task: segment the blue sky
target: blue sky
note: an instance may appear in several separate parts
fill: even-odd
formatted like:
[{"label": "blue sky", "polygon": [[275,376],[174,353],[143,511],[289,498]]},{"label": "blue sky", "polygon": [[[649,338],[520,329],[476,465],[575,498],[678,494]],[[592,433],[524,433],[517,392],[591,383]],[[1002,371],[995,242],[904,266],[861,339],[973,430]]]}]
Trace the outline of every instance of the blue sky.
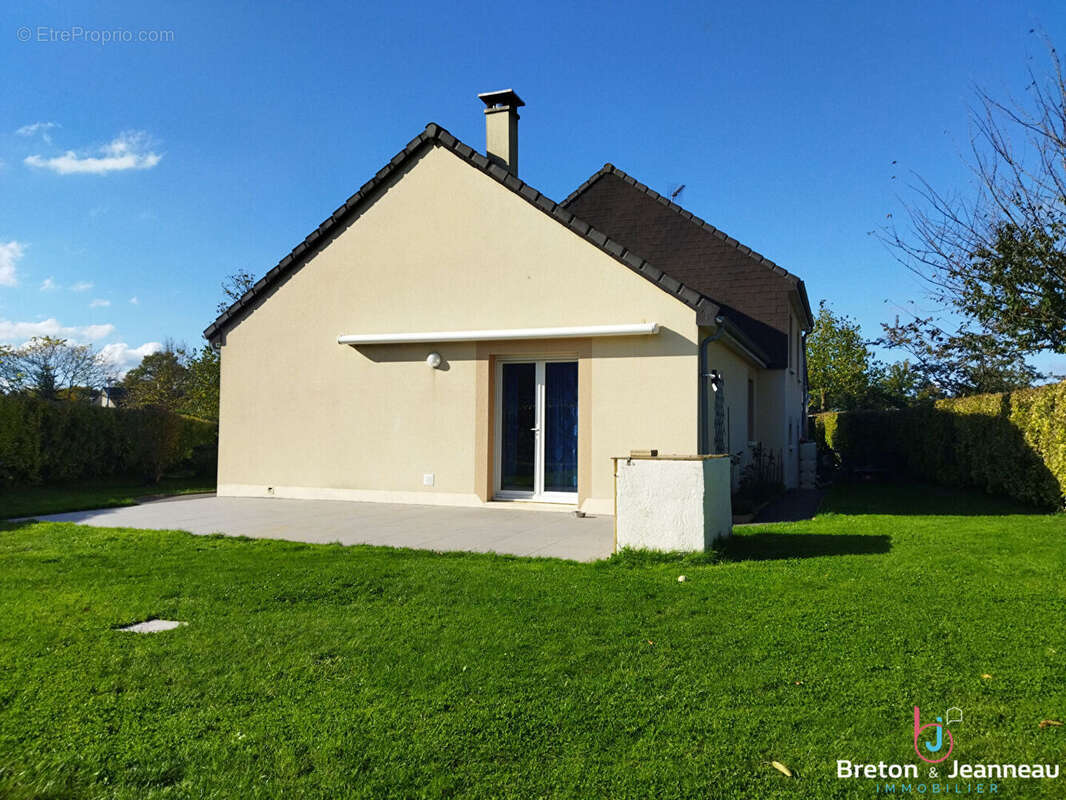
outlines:
[{"label": "blue sky", "polygon": [[[261,276],[431,120],[481,150],[485,141],[478,92],[513,86],[522,95],[521,178],[559,200],[608,160],[664,193],[685,183],[681,204],[804,278],[813,304],[827,297],[837,310],[857,317],[871,338],[899,306],[929,308],[923,289],[870,233],[899,218],[915,172],[948,192],[973,190],[963,158],[971,132],[967,114],[978,85],[998,96],[1021,95],[1029,67],[1046,68],[1045,46],[1032,28],[1066,44],[1066,12],[1060,2],[726,3],[681,4],[536,2],[511,10],[497,3],[283,3],[9,2],[0,13],[0,74],[5,75],[0,121],[0,342],[21,342],[34,333],[53,333],[105,347],[127,367],[166,337],[198,346],[202,330],[213,318],[223,276],[241,267]],[[1041,356],[1037,365],[1066,374],[1066,356]],[[164,41],[99,41],[114,30]]]}]

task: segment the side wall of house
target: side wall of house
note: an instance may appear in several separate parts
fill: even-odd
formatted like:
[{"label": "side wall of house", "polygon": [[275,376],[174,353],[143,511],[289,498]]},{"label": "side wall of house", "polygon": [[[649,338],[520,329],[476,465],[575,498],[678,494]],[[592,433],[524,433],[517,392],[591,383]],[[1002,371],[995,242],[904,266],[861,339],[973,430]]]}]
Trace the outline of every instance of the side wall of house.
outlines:
[{"label": "side wall of house", "polygon": [[[726,417],[726,432],[725,451],[736,458],[732,468],[732,482],[735,489],[743,467],[749,462],[750,452],[748,434],[748,380],[752,381],[753,388],[757,387],[761,370],[722,341],[718,340],[709,345],[707,356],[707,369],[718,371],[722,378],[721,390],[724,394]],[[716,398],[713,392],[708,392],[705,397],[707,405],[707,423],[709,427],[709,441],[714,442],[714,406]],[[700,339],[714,333],[714,328],[700,328]],[[755,404],[756,423],[759,412],[757,396]]]},{"label": "side wall of house", "polygon": [[806,420],[804,378],[804,355],[802,349],[802,322],[797,309],[793,309],[790,320],[789,359],[787,368],[761,371],[758,380],[757,440],[773,452],[782,465],[782,477],[785,487],[791,489],[799,486],[799,442],[803,439]]},{"label": "side wall of house", "polygon": [[[318,497],[473,505],[491,499],[496,356],[572,356],[579,361],[579,499],[586,509],[609,513],[613,494],[612,457],[653,446],[664,452],[695,453],[697,446],[697,384],[695,312],[449,152],[432,146],[351,223],[224,335],[223,341],[219,473],[220,495]],[[663,327],[659,335],[605,339],[394,345],[355,348],[336,344],[340,334],[593,325],[656,322]],[[425,356],[435,350],[444,358],[440,370],[428,367]]]}]

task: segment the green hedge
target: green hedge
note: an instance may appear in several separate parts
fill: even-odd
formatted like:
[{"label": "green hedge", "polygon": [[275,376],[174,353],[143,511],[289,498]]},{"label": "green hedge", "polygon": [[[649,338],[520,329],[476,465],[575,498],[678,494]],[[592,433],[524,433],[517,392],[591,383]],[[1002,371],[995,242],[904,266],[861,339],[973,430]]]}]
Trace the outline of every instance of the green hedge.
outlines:
[{"label": "green hedge", "polygon": [[951,485],[978,487],[990,493],[1008,496],[1039,507],[1062,508],[1066,489],[1066,381],[1033,389],[946,400],[902,411],[830,412],[813,416],[814,437],[821,448],[833,451],[844,466],[854,468],[874,467]]},{"label": "green hedge", "polygon": [[115,476],[134,477],[157,481],[168,471],[179,469],[210,475],[213,471],[217,449],[217,424],[156,409],[109,409],[77,403],[43,401],[28,397],[0,396],[0,485],[36,484]]}]

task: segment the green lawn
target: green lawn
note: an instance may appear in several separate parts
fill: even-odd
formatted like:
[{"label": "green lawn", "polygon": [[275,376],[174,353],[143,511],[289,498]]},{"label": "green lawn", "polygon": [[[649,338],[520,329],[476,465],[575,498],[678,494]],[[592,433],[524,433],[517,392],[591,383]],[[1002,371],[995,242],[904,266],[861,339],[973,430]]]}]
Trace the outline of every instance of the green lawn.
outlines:
[{"label": "green lawn", "polygon": [[200,477],[190,478],[165,478],[157,484],[149,484],[122,479],[105,480],[58,486],[12,487],[0,489],[0,519],[37,514],[41,515],[107,507],[134,505],[138,498],[156,495],[168,495],[216,491],[213,480]]},{"label": "green lawn", "polygon": [[[85,528],[66,524],[6,524],[0,535],[0,797],[86,797],[610,797],[792,798],[873,797],[876,782],[836,779],[836,761],[919,763],[912,749],[912,707],[921,705],[924,723],[954,704],[966,717],[954,727],[955,757],[965,762],[1058,762],[1066,748],[1066,729],[1039,723],[1066,717],[1066,517],[1021,514],[985,498],[916,489],[862,487],[837,490],[813,522],[744,528],[718,558],[677,560],[633,554],[596,564],[192,536],[180,533]],[[1053,781],[998,780],[999,795],[1019,798],[1064,797],[1066,777]],[[157,616],[188,621],[189,626],[149,637],[116,632],[113,626]],[[787,779],[769,761],[783,761],[796,775]]]}]

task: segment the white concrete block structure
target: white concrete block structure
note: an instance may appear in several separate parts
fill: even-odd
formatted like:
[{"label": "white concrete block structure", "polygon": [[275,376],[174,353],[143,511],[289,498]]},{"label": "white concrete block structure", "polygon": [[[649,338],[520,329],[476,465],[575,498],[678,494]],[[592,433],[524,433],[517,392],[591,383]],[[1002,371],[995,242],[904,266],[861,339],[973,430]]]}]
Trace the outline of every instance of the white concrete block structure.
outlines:
[{"label": "white concrete block structure", "polygon": [[732,527],[730,461],[726,456],[663,456],[616,457],[616,549],[628,548],[667,551],[704,551],[710,549],[716,540],[730,535]]}]

